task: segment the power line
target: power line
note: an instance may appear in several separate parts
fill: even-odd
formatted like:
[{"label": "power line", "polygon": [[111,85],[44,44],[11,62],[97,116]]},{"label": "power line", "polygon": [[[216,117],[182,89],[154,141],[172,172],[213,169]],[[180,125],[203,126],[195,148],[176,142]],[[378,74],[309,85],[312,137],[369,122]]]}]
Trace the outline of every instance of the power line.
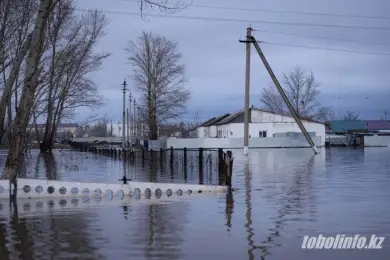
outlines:
[{"label": "power line", "polygon": [[342,49],[328,48],[316,47],[312,46],[296,45],[289,44],[279,43],[264,41],[257,41],[262,44],[277,45],[283,46],[300,48],[311,49],[321,50],[332,51],[344,52],[362,54],[377,55],[386,56],[390,56],[390,53],[383,53],[371,52],[367,52],[351,50]]},{"label": "power line", "polygon": [[[337,28],[352,29],[375,30],[379,30],[390,31],[390,27],[383,27],[373,26],[369,27],[365,26],[349,25],[341,25],[321,24],[317,24],[298,22],[281,22],[261,20],[232,19],[224,18],[203,17],[195,16],[166,15],[154,14],[147,14],[147,16],[158,18],[184,19],[189,20],[201,20],[205,21],[226,22],[230,22],[250,24],[266,24],[281,25],[294,26],[317,27]],[[104,13],[111,14],[123,15],[136,16],[140,16],[140,13],[135,12],[113,11],[103,11]],[[85,9],[80,9],[78,8],[74,10],[81,11],[89,11]]]},{"label": "power line", "polygon": [[[238,7],[215,6],[208,5],[204,5],[190,4],[189,7],[205,8],[210,9],[231,10],[243,11],[260,12],[278,13],[289,14],[307,15],[316,16],[320,16],[341,17],[359,18],[374,19],[385,19],[390,20],[390,17],[382,16],[367,16],[361,15],[334,13],[324,13],[310,12],[288,11],[281,10],[263,9],[246,8]],[[139,2],[139,0],[125,0],[123,1],[134,2]]]},{"label": "power line", "polygon": [[362,44],[367,44],[385,46],[390,46],[390,44],[380,43],[373,42],[367,41],[358,41],[345,39],[329,37],[316,36],[310,35],[306,35],[290,33],[278,32],[259,29],[253,29],[253,31],[257,31],[267,33],[283,35],[300,37],[307,38],[319,39],[336,41],[347,42]]},{"label": "power line", "polygon": [[280,10],[262,9],[253,9],[249,8],[231,7],[214,6],[204,5],[190,5],[190,6],[202,8],[216,9],[227,10],[249,11],[258,12],[280,13],[287,14],[309,15],[314,16],[320,16],[341,17],[359,18],[372,19],[386,19],[390,20],[390,17],[378,16],[373,16],[353,15],[347,14],[323,13],[309,12],[287,11]]}]

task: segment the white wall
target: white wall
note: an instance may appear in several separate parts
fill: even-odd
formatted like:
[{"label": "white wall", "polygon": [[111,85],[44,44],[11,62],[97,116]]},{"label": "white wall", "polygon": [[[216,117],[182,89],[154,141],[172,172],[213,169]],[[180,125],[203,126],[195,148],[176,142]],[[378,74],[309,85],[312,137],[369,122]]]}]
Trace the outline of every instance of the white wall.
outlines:
[{"label": "white wall", "polygon": [[213,125],[215,126],[210,126],[209,129],[209,135],[206,137],[213,138],[217,136],[217,126]]},{"label": "white wall", "polygon": [[[267,138],[272,138],[275,133],[297,132],[302,133],[298,126],[295,122],[288,123],[288,122],[280,123],[249,123],[249,134],[250,138],[259,138],[259,131],[267,131]],[[224,133],[229,132],[229,138],[244,138],[244,123],[234,123],[232,124],[220,125],[216,128]],[[302,122],[308,132],[315,132],[317,136],[321,137],[321,146],[325,145],[325,126],[321,124],[314,123],[308,122]]]},{"label": "white wall", "polygon": [[390,147],[390,136],[364,136],[364,146],[366,147],[385,146]]},{"label": "white wall", "polygon": [[[174,148],[197,148],[201,147],[206,148],[242,148],[244,142],[243,138],[192,138],[184,139],[168,138],[166,144],[167,148],[173,147]],[[304,137],[296,138],[280,137],[275,138],[253,138],[249,139],[249,148],[281,148],[304,147],[310,147],[308,143]],[[314,137],[313,140],[317,147],[321,147],[321,137]]]}]

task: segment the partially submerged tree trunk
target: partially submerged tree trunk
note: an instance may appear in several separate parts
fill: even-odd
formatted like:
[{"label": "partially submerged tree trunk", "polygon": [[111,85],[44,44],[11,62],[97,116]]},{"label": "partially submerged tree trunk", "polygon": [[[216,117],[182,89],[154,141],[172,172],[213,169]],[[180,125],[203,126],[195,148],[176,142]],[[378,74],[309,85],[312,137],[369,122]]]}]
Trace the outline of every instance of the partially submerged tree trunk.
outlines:
[{"label": "partially submerged tree trunk", "polygon": [[54,0],[41,0],[40,3],[31,39],[31,47],[26,62],[26,69],[23,88],[16,116],[10,133],[10,145],[5,167],[5,175],[10,179],[10,183],[14,183],[14,190],[16,187],[16,180],[18,173],[18,166],[22,164],[23,160],[25,142],[26,130],[30,116],[31,108],[32,108],[35,94],[38,84],[39,65],[43,49],[46,23],[51,10],[55,4]]}]

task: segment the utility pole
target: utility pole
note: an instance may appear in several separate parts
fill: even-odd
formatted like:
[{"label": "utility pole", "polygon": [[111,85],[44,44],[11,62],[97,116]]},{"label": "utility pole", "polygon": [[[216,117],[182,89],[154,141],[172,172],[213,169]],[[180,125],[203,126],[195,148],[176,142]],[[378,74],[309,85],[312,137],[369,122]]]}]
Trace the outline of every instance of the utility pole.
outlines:
[{"label": "utility pole", "polygon": [[133,121],[134,121],[133,128],[134,140],[136,141],[138,137],[137,136],[137,123],[136,119],[137,121],[136,110],[136,101],[134,97],[133,107],[134,109],[134,113],[133,111],[134,116]]},{"label": "utility pole", "polygon": [[132,117],[131,113],[132,101],[132,96],[130,91],[129,98],[129,140],[130,144],[131,144],[133,140],[132,135]]},{"label": "utility pole", "polygon": [[127,84],[125,79],[122,85],[123,87],[123,108],[122,125],[122,150],[126,149],[125,148],[125,133],[126,135],[125,129],[126,123],[125,125],[126,117],[126,88]]},{"label": "utility pole", "polygon": [[244,115],[244,155],[248,155],[249,132],[249,119],[250,115],[249,104],[250,80],[250,64],[251,36],[252,28],[248,26],[247,30],[246,39],[246,62],[245,83],[245,94]]},{"label": "utility pole", "polygon": [[125,109],[127,110],[126,115],[127,113],[126,120],[126,131],[127,129],[126,134],[127,134],[126,139],[126,140],[129,144],[130,140],[130,130],[129,123],[130,125],[129,119],[130,115],[129,114],[129,108]]},{"label": "utility pole", "polygon": [[137,107],[138,115],[138,134],[140,141],[141,139],[141,119],[140,121],[141,117],[141,110],[140,106]]}]

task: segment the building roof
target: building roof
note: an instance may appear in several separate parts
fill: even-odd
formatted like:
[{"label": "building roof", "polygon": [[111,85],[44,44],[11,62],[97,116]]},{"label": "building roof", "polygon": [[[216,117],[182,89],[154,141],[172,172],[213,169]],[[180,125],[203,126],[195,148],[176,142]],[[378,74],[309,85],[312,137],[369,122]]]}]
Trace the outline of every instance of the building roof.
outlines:
[{"label": "building roof", "polygon": [[334,120],[336,121],[331,121],[329,122],[329,126],[334,133],[342,133],[348,131],[359,130],[363,130],[364,126],[364,121],[358,120]]},{"label": "building roof", "polygon": [[[224,119],[219,121],[216,125],[221,125],[230,123],[235,119],[240,116],[244,114],[244,108],[243,110],[230,114],[229,116],[224,118]],[[288,115],[283,115],[266,109],[256,108],[252,106],[249,110],[254,110],[258,111],[272,114],[276,115],[280,115],[288,117],[293,117]],[[301,117],[300,119],[304,121],[316,123],[320,124],[324,124],[324,123],[307,118]],[[251,118],[250,121],[248,122],[251,122]]]},{"label": "building roof", "polygon": [[337,120],[335,121],[331,121],[330,120],[329,125],[333,132],[340,133],[348,131],[371,131],[386,130],[390,130],[390,121],[388,120]]},{"label": "building roof", "polygon": [[370,130],[390,130],[390,120],[365,120],[365,129]]},{"label": "building roof", "polygon": [[223,115],[218,117],[214,117],[212,118],[200,125],[202,127],[206,127],[210,126],[215,125],[220,121],[229,116],[231,114],[225,114]]},{"label": "building roof", "polygon": [[229,123],[239,116],[243,114],[244,114],[244,110],[238,112],[236,112],[228,115],[228,116],[221,120],[217,123],[215,124],[217,125],[221,125]]}]

